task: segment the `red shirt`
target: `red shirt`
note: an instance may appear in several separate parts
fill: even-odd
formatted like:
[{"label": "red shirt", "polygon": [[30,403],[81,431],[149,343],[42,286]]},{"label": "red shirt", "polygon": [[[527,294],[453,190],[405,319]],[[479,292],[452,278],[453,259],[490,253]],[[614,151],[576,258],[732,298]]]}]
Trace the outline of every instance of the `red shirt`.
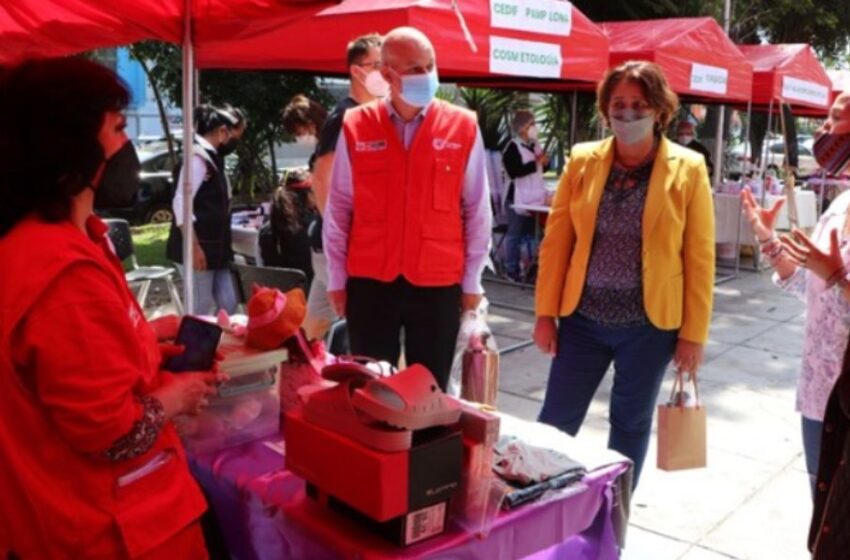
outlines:
[{"label": "red shirt", "polygon": [[143,455],[122,462],[109,462],[103,454],[115,441],[130,432],[143,411],[137,398],[157,388],[163,380],[156,338],[125,281],[120,264],[108,246],[103,222],[93,217],[87,222],[88,236],[69,222],[50,224],[31,217],[21,222],[0,239],[0,368],[0,489],[0,554],[8,548],[24,558],[117,558],[138,556],[167,541],[198,518],[206,504],[189,472],[182,447],[172,424],[166,423],[153,447]]}]

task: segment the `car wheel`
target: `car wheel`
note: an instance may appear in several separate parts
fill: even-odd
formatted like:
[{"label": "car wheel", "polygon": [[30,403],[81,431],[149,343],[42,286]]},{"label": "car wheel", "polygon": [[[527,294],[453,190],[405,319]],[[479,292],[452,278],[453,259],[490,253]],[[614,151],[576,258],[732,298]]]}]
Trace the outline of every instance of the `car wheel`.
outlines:
[{"label": "car wheel", "polygon": [[146,222],[149,223],[159,224],[166,223],[171,223],[173,219],[173,212],[171,208],[167,206],[158,206],[150,210],[147,216]]}]

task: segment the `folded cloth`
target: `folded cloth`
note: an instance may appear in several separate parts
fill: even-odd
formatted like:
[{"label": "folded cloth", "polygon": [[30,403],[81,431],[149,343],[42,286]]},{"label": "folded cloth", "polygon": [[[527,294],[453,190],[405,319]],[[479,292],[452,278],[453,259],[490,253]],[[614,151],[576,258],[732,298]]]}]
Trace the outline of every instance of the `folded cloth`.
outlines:
[{"label": "folded cloth", "polygon": [[494,448],[494,471],[506,480],[518,482],[523,485],[527,485],[546,481],[563,474],[579,472],[583,474],[586,470],[582,464],[572,459],[565,454],[548,448],[532,445],[513,435],[502,435]]}]

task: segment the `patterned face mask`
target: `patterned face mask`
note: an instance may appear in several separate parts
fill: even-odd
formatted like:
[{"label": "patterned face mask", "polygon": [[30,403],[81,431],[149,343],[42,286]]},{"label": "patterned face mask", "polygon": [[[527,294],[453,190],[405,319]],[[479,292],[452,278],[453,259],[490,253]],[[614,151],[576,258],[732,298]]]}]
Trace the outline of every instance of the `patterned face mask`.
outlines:
[{"label": "patterned face mask", "polygon": [[840,175],[850,168],[850,133],[841,134],[825,133],[818,137],[813,146],[813,152],[816,160],[819,165],[830,174],[836,176]]}]

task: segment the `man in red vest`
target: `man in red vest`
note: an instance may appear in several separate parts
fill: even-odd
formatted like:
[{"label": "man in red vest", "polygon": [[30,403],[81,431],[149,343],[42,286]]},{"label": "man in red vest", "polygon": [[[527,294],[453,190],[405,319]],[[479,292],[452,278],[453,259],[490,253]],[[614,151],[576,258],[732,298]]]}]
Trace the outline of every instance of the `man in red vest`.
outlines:
[{"label": "man in red vest", "polygon": [[384,37],[381,74],[390,85],[390,97],[347,110],[332,172],[323,233],[329,278],[329,297],[337,312],[347,318],[352,353],[397,363],[401,352],[400,341],[403,328],[407,364],[420,363],[428,367],[445,390],[448,381],[462,310],[475,309],[481,298],[481,274],[488,255],[491,226],[491,214],[483,144],[474,113],[434,98],[439,85],[433,47],[426,36],[414,28],[397,28]]}]

